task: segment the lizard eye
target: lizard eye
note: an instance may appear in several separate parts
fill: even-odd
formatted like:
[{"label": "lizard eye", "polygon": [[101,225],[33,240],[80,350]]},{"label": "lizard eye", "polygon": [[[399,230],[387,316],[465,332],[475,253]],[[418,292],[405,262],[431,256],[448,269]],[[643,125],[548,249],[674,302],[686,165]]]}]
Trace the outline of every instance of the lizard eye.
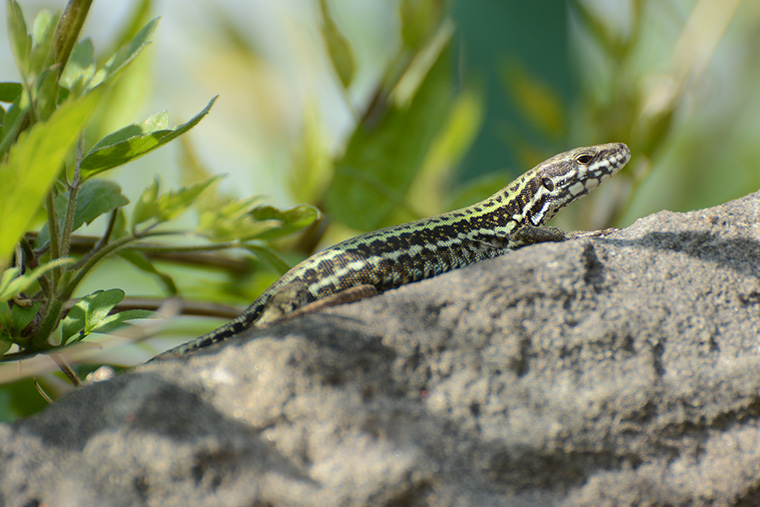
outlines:
[{"label": "lizard eye", "polygon": [[582,154],[575,158],[576,163],[583,165],[585,165],[589,163],[592,159],[591,155],[587,154]]},{"label": "lizard eye", "polygon": [[542,180],[542,184],[549,192],[553,191],[555,187],[554,182],[550,179],[546,177],[545,176]]}]

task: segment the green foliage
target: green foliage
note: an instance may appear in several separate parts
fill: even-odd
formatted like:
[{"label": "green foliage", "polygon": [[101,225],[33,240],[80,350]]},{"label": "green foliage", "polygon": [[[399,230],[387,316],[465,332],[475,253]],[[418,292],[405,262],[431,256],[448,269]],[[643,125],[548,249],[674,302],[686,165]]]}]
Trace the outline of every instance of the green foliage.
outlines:
[{"label": "green foliage", "polygon": [[[239,247],[265,257],[278,258],[265,241],[294,233],[320,217],[316,209],[306,205],[288,210],[252,205],[256,199],[241,201],[217,198],[213,207],[199,205],[201,197],[220,177],[211,177],[162,193],[157,179],[138,197],[128,222],[123,208],[130,203],[117,182],[103,178],[108,172],[164,145],[191,130],[211,110],[216,97],[187,122],[172,128],[166,111],[105,135],[87,150],[82,132],[87,128],[96,109],[115,105],[109,96],[117,79],[147,46],[158,22],[152,19],[99,67],[91,40],[77,41],[90,2],[73,0],[62,17],[44,10],[37,15],[30,34],[18,2],[8,0],[9,34],[16,63],[23,78],[21,83],[0,83],[0,99],[11,104],[3,113],[0,134],[0,210],[4,221],[0,236],[0,361],[20,360],[42,352],[62,352],[94,333],[107,333],[134,320],[152,316],[152,311],[124,307],[125,291],[116,288],[98,289],[76,300],[72,296],[103,259],[118,257],[159,280],[169,296],[179,293],[173,277],[155,264],[155,256]],[[72,234],[100,217],[106,217],[105,229],[99,238],[77,237]],[[178,227],[175,220],[194,208],[198,213],[198,224]],[[182,243],[188,238],[194,238],[195,244]],[[148,3],[138,6],[142,13]]]}]

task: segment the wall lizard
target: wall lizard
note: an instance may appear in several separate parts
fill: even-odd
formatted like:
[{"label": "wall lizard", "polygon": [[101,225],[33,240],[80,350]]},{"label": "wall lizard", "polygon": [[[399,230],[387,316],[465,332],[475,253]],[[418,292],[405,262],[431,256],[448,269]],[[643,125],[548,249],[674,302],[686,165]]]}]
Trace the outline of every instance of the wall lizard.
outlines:
[{"label": "wall lizard", "polygon": [[240,315],[225,325],[187,343],[169,350],[156,357],[177,356],[219,342],[250,328],[261,327],[318,301],[339,300],[341,295],[354,291],[359,296],[381,292],[487,259],[528,244],[546,241],[557,241],[585,235],[568,233],[544,225],[561,209],[585,195],[622,168],[630,158],[629,148],[620,142],[577,148],[555,156],[537,165],[485,200],[461,209],[356,236],[317,253],[292,268],[267,289]]}]

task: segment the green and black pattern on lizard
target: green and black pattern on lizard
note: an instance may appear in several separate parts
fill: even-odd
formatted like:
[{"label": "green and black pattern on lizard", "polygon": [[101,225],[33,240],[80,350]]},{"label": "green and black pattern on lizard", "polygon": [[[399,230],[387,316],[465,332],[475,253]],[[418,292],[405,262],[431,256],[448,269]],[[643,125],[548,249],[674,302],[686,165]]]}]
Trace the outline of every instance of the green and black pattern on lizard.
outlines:
[{"label": "green and black pattern on lizard", "polygon": [[180,355],[226,339],[247,329],[273,321],[308,304],[359,286],[368,285],[381,292],[497,256],[527,244],[566,239],[567,235],[560,230],[544,226],[558,211],[585,195],[622,168],[630,158],[629,148],[620,142],[579,148],[555,156],[539,164],[487,199],[461,209],[356,236],[317,253],[292,268],[265,291],[240,315],[225,325],[190,342],[165,352],[162,356]]}]

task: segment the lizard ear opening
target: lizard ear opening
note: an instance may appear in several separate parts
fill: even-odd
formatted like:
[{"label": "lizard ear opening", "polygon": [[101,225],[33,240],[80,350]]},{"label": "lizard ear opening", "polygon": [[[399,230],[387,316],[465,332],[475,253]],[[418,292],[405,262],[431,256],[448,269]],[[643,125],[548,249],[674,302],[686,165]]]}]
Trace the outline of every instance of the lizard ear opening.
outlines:
[{"label": "lizard ear opening", "polygon": [[542,184],[549,192],[554,191],[555,186],[554,183],[551,179],[544,177],[542,180]]}]

